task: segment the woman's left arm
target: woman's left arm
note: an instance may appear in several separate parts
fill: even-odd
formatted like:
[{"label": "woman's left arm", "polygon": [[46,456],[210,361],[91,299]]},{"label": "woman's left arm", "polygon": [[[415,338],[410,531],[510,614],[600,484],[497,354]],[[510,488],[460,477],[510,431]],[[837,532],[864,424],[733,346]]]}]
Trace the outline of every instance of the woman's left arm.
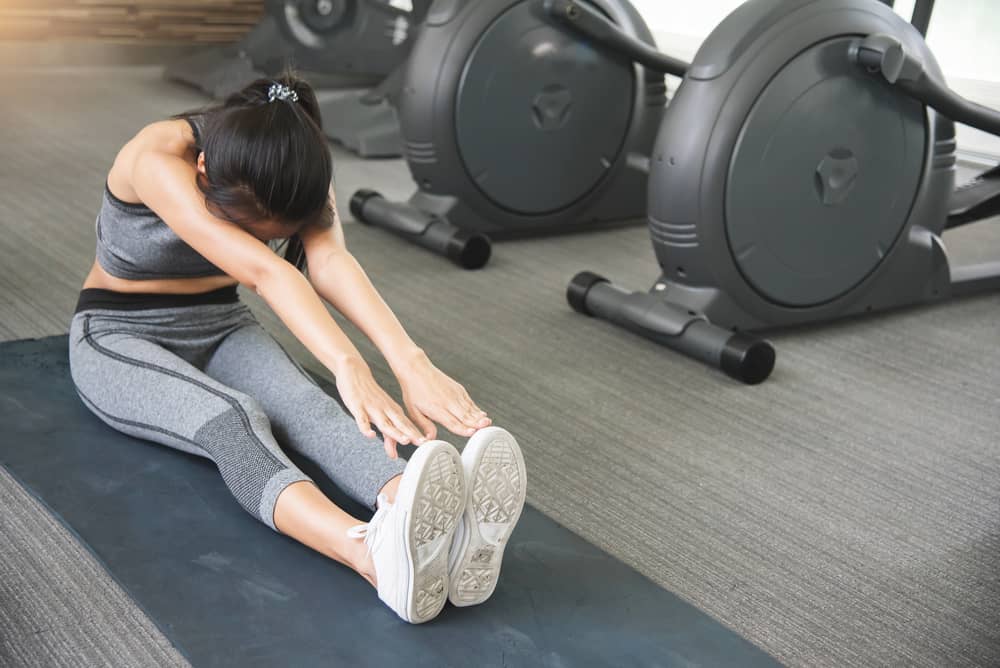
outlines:
[{"label": "woman's left arm", "polygon": [[472,400],[462,386],[434,366],[422,349],[415,344],[373,285],[362,267],[347,249],[339,217],[335,217],[334,226],[324,229],[312,227],[300,232],[306,254],[310,281],[319,295],[357,326],[375,345],[384,356],[400,383],[404,404],[411,418],[430,440],[436,437],[435,421],[456,434],[468,436],[491,423],[490,419]]}]

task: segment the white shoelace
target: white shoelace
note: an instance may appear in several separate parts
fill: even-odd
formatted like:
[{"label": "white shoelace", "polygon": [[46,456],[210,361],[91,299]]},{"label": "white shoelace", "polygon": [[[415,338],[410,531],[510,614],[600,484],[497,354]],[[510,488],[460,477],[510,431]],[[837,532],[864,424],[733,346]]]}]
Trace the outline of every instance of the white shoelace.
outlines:
[{"label": "white shoelace", "polygon": [[380,494],[377,499],[377,510],[371,519],[368,523],[355,526],[347,530],[347,536],[354,539],[363,538],[370,554],[374,542],[389,510],[393,505],[389,503],[386,495]]}]

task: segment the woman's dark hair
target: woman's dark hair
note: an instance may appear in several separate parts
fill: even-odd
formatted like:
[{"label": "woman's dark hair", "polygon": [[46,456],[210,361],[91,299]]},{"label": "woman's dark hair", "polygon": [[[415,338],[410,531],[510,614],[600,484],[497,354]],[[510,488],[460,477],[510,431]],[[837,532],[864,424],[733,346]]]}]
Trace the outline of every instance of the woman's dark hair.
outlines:
[{"label": "woman's dark hair", "polygon": [[298,230],[309,225],[330,226],[334,221],[328,193],[332,177],[332,163],[315,94],[309,84],[289,71],[278,77],[257,80],[227,98],[221,105],[184,113],[174,117],[189,121],[195,131],[198,148],[205,153],[206,176],[198,175],[198,183],[210,211],[243,227],[255,221],[270,219],[289,227],[290,231],[284,257],[301,269],[304,265],[304,254]]}]

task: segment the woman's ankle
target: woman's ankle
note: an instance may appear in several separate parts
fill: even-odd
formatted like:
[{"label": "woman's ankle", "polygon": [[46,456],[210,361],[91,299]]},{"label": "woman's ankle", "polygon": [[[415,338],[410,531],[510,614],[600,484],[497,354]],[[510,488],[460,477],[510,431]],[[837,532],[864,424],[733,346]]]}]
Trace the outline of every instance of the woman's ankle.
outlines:
[{"label": "woman's ankle", "polygon": [[397,492],[402,478],[402,474],[399,474],[388,481],[379,491],[379,496],[385,495],[390,503],[395,503]]},{"label": "woman's ankle", "polygon": [[358,540],[356,545],[351,546],[351,554],[347,556],[347,564],[373,586],[377,588],[377,583],[373,560],[364,541]]}]

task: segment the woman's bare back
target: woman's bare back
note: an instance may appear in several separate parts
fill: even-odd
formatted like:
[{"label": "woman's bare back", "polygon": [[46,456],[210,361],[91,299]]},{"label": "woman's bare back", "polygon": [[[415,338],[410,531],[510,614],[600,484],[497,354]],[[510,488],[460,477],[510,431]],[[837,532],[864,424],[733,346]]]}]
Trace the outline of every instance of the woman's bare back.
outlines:
[{"label": "woman's bare back", "polygon": [[[194,136],[189,124],[183,120],[168,120],[149,124],[122,148],[109,172],[107,182],[109,190],[119,199],[125,202],[138,204],[142,203],[136,194],[131,182],[131,169],[136,156],[142,151],[153,150],[183,157],[191,164],[191,178],[195,179],[197,158]],[[90,271],[84,281],[83,288],[97,288],[128,293],[197,294],[236,284],[236,280],[229,276],[212,276],[195,278],[132,280],[115,277],[106,272],[95,259]]]}]

